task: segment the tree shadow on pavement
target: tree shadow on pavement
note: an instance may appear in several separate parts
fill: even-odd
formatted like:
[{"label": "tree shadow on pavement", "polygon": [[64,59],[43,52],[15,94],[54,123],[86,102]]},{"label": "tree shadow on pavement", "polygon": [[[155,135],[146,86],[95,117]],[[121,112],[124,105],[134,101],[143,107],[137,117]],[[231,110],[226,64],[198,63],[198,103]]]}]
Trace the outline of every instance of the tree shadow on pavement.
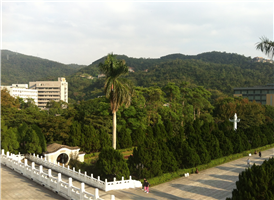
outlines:
[{"label": "tree shadow on pavement", "polygon": [[208,175],[215,178],[219,178],[220,179],[233,181],[238,180],[238,175],[232,176],[234,175],[224,175],[210,174],[212,175]]},{"label": "tree shadow on pavement", "polygon": [[[187,191],[187,192],[196,194],[208,197],[211,197],[216,199],[220,199],[225,198],[230,191],[207,188],[198,186],[189,185],[177,184],[171,184],[171,186],[179,189],[183,191]],[[219,197],[222,196],[221,198]],[[200,197],[199,199],[201,199]]]},{"label": "tree shadow on pavement", "polygon": [[201,183],[207,185],[217,188],[224,189],[231,187],[235,185],[235,182],[230,181],[214,180],[210,180],[201,179],[197,180],[194,180]]}]

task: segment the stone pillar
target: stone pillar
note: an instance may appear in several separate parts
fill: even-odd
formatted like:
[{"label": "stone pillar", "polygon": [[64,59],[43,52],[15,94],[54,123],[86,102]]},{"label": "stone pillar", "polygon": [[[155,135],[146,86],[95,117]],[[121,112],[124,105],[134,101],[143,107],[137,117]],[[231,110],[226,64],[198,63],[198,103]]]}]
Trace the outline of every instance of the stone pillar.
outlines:
[{"label": "stone pillar", "polygon": [[35,163],[33,161],[31,167],[33,169],[35,169]]},{"label": "stone pillar", "polygon": [[60,192],[61,180],[61,173],[58,173],[57,184],[57,192]]},{"label": "stone pillar", "polygon": [[115,191],[117,188],[116,181],[116,177],[113,178],[114,186]]},{"label": "stone pillar", "polygon": [[7,157],[9,157],[9,150],[7,153]]},{"label": "stone pillar", "polygon": [[108,187],[107,179],[105,179],[105,191],[109,191],[106,189],[108,189],[107,185]]},{"label": "stone pillar", "polygon": [[91,179],[93,179],[93,174],[91,174]]},{"label": "stone pillar", "polygon": [[51,177],[52,177],[52,170],[50,169],[48,169],[48,176]]},{"label": "stone pillar", "polygon": [[31,169],[31,177],[33,180],[34,174],[35,164],[36,163],[32,162]]},{"label": "stone pillar", "polygon": [[98,181],[100,181],[100,176],[98,176]]},{"label": "stone pillar", "polygon": [[39,180],[40,182],[44,182],[43,178],[42,180],[43,167],[41,164],[39,167]]},{"label": "stone pillar", "polygon": [[52,176],[51,169],[48,169],[48,179],[47,183],[48,181],[48,186],[52,185],[51,184],[51,178]]},{"label": "stone pillar", "polygon": [[2,154],[0,155],[6,155],[4,153],[4,149],[2,149]]},{"label": "stone pillar", "polygon": [[80,194],[80,200],[84,200],[85,184],[86,183],[81,183]]},{"label": "stone pillar", "polygon": [[99,192],[98,188],[95,188],[95,194],[94,192],[95,199],[98,199],[99,197]]},{"label": "stone pillar", "polygon": [[72,183],[72,178],[69,178],[68,181],[68,196],[71,197]]}]

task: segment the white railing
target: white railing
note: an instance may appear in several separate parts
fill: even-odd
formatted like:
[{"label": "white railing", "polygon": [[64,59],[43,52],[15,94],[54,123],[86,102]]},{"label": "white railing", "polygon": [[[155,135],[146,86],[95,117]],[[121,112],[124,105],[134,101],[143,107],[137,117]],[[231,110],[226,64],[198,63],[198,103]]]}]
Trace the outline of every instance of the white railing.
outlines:
[{"label": "white railing", "polygon": [[[96,187],[94,195],[89,193],[85,191],[85,183],[81,183],[81,188],[78,188],[72,185],[72,178],[69,178],[69,182],[67,183],[61,180],[61,173],[58,173],[58,177],[57,178],[53,177],[51,173],[52,169],[48,169],[48,174],[43,172],[43,167],[41,164],[38,169],[35,168],[35,164],[36,163],[32,162],[31,166],[29,166],[26,158],[23,164],[21,161],[20,153],[19,155],[10,154],[8,151],[6,156],[4,153],[4,150],[2,150],[1,159],[1,163],[18,172],[23,175],[55,192],[64,197],[68,199],[79,200],[86,200],[97,199],[102,200],[99,196],[99,191]],[[115,199],[114,195],[111,195],[111,199]]]},{"label": "white railing", "polygon": [[60,166],[59,162],[57,163],[58,164],[47,161],[45,157],[43,160],[42,155],[39,159],[39,156],[34,154],[32,155],[26,155],[26,158],[35,162],[36,163],[43,165],[56,171],[83,182],[97,188],[104,190],[104,191],[117,190],[132,188],[140,188],[142,187],[142,183],[140,181],[134,180],[131,179],[131,175],[128,180],[124,180],[124,177],[122,177],[122,180],[118,181],[117,182],[115,177],[113,182],[108,182],[106,178],[105,181],[100,180],[100,177],[94,178],[92,173],[89,177],[85,171],[84,175],[80,170],[75,172],[75,168],[71,169],[70,168],[69,166],[65,167],[64,164]]}]

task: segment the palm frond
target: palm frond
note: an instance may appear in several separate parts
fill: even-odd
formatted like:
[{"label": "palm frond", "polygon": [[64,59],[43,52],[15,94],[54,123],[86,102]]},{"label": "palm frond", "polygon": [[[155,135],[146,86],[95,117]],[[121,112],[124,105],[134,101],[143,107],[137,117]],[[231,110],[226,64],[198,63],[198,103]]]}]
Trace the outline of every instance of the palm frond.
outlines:
[{"label": "palm frond", "polygon": [[261,42],[256,43],[256,49],[259,50],[260,50],[270,57],[273,58],[274,54],[274,42],[263,36],[263,37],[260,38]]}]

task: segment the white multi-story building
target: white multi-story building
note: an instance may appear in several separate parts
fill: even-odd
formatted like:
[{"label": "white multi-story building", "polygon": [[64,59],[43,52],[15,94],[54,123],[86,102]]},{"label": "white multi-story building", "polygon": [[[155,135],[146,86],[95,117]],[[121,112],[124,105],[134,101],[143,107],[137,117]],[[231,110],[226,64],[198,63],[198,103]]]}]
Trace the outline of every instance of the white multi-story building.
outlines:
[{"label": "white multi-story building", "polygon": [[28,84],[12,84],[12,86],[1,86],[1,90],[5,88],[9,91],[10,95],[16,98],[17,97],[21,98],[26,102],[27,102],[29,98],[33,99],[36,105],[38,106],[38,90],[34,89],[28,89]]},{"label": "white multi-story building", "polygon": [[50,100],[59,101],[61,100],[68,103],[68,83],[67,83],[65,78],[61,77],[58,77],[58,81],[43,81],[29,82],[29,88],[38,90],[38,107],[43,109],[44,108],[45,108],[47,104]]}]

